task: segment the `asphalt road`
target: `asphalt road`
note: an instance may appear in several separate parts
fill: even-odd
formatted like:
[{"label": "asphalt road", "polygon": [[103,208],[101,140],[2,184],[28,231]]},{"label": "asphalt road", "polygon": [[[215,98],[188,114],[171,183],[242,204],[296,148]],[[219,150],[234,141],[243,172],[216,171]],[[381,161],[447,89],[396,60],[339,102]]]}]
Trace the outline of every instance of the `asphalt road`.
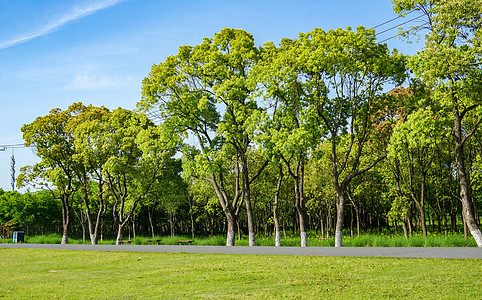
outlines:
[{"label": "asphalt road", "polygon": [[227,247],[225,246],[206,246],[184,245],[78,245],[70,244],[66,245],[52,244],[0,244],[0,248],[16,248],[49,249],[81,250],[96,251],[121,251],[144,252],[168,252],[173,253],[177,252],[192,253],[223,254],[243,254],[266,255],[297,255],[320,256],[364,257],[394,257],[417,258],[438,258],[461,259],[482,259],[482,248],[432,247],[344,247],[340,248],[328,247],[272,247],[258,246],[254,247],[240,246]]}]

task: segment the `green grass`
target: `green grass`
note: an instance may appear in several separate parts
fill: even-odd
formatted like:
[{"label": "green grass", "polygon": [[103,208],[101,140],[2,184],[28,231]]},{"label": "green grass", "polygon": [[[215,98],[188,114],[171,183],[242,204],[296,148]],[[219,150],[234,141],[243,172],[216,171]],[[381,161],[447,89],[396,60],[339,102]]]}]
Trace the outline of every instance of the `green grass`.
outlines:
[{"label": "green grass", "polygon": [[[359,236],[349,237],[344,237],[343,246],[348,247],[476,247],[475,240],[471,236],[467,239],[460,233],[445,234],[430,234],[425,238],[419,234],[414,235],[406,239],[403,236],[391,234],[364,234]],[[35,244],[61,244],[61,236],[54,234],[43,236],[25,236],[25,242]],[[195,237],[193,245],[217,245],[222,246],[226,244],[226,237],[219,235],[210,237]],[[334,239],[323,239],[315,233],[308,233],[308,246],[319,247],[334,247]],[[176,245],[178,240],[190,240],[191,236],[176,236],[172,237],[155,237],[162,240],[159,244],[170,245]],[[260,246],[275,246],[273,236],[266,236],[260,235],[256,237],[256,244]],[[300,246],[300,237],[290,234],[287,238],[283,238],[281,242],[282,246]],[[136,237],[132,243],[139,245],[147,245],[150,237]],[[241,240],[236,240],[235,246],[249,246],[248,238],[244,235]],[[69,243],[74,244],[78,244],[85,243],[90,244],[90,240],[83,242],[82,240],[69,238]],[[115,244],[115,240],[109,239],[107,240],[99,241],[99,244]],[[11,243],[12,239],[3,239],[0,243]]]},{"label": "green grass", "polygon": [[359,258],[249,255],[193,254],[183,253],[149,253],[16,249],[0,248],[0,298],[13,299],[199,299],[207,298],[226,299],[242,299],[246,298],[261,299],[277,298],[334,299],[382,299],[386,298],[433,299],[480,299],[482,293],[481,260],[384,258]]},{"label": "green grass", "polygon": [[[477,247],[476,243],[472,236],[465,240],[463,234],[451,234],[445,235],[429,234],[426,239],[420,235],[414,235],[406,239],[402,236],[398,235],[370,234],[362,234],[364,235],[343,238],[343,246],[348,247]],[[323,240],[320,236],[313,233],[308,235],[308,246],[315,247],[334,247],[335,243],[333,238]],[[290,235],[286,239],[281,238],[281,246],[300,246],[300,239],[298,236]],[[260,236],[256,238],[256,244],[260,246],[275,246],[273,238]],[[245,237],[240,240],[236,240],[235,246],[249,246],[247,238]]]}]

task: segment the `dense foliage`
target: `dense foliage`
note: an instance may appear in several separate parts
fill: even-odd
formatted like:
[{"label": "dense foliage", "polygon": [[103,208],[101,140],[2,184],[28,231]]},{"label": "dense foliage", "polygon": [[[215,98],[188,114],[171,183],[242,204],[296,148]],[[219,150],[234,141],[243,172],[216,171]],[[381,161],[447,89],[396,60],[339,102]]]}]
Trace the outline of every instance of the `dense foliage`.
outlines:
[{"label": "dense foliage", "polygon": [[[283,39],[277,47],[272,42],[256,48],[253,36],[243,30],[227,28],[196,46],[181,46],[177,54],[154,66],[143,82],[143,96],[138,105],[140,112],[92,107],[76,103],[64,111],[57,109],[22,128],[27,144],[36,146],[41,163],[24,169],[19,182],[49,191],[29,194],[3,193],[0,197],[0,225],[44,232],[56,231],[63,224],[63,236],[86,234],[87,228],[93,244],[103,236],[116,234],[120,241],[124,227],[128,228],[129,236],[184,233],[197,234],[227,233],[226,246],[234,245],[235,233],[248,235],[249,245],[254,246],[256,233],[274,234],[278,246],[281,235],[291,231],[301,235],[301,246],[307,246],[306,231],[318,231],[324,239],[335,235],[335,246],[341,246],[343,233],[400,231],[407,237],[418,230],[426,237],[429,231],[455,231],[459,223],[474,236],[478,245],[482,246],[479,227],[482,210],[482,135],[479,125],[482,121],[481,4],[478,0],[421,1],[393,1],[395,12],[402,14],[414,10],[426,15],[430,27],[425,48],[414,57],[408,58],[376,42],[375,32],[363,27],[301,33],[297,39]],[[40,213],[50,205],[49,214]],[[410,79],[408,69],[415,74]]]}]

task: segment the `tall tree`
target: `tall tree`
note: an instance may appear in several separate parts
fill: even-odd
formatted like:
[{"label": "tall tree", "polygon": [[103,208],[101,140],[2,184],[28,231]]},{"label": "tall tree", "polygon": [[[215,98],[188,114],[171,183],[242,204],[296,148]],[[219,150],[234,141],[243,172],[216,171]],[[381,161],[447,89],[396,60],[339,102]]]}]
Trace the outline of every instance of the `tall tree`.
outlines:
[{"label": "tall tree", "polygon": [[[355,31],[338,29],[326,32],[320,28],[308,33],[301,33],[295,44],[296,67],[300,83],[303,83],[300,94],[311,103],[312,108],[322,125],[320,129],[325,137],[331,142],[332,178],[336,193],[337,219],[335,233],[335,247],[342,247],[342,231],[344,223],[344,219],[347,188],[352,179],[370,169],[385,157],[386,153],[382,153],[371,161],[361,165],[360,158],[364,153],[364,147],[369,141],[372,136],[372,123],[384,102],[382,90],[386,84],[392,82],[399,84],[404,80],[404,57],[395,51],[391,54],[385,44],[377,44],[374,31],[360,27]],[[344,135],[348,135],[348,144],[344,147],[341,140]],[[344,149],[341,153],[340,146]]]},{"label": "tall tree", "polygon": [[[198,140],[198,146],[202,149],[199,153],[199,162],[205,164],[210,169],[207,179],[212,183],[228,221],[227,245],[234,245],[234,226],[236,219],[235,213],[238,202],[243,199],[246,205],[250,245],[255,245],[254,223],[251,205],[250,184],[258,177],[260,172],[256,172],[250,177],[251,167],[248,162],[248,151],[252,144],[252,135],[255,129],[255,119],[259,110],[256,101],[249,97],[254,88],[249,82],[248,78],[250,70],[257,60],[259,55],[252,36],[244,30],[225,28],[213,38],[205,38],[201,44],[194,47],[188,46],[180,47],[177,56],[168,57],[164,63],[154,65],[149,76],[143,80],[143,98],[139,105],[146,108],[158,105],[164,120],[179,130],[193,134]],[[222,181],[222,173],[216,160],[217,155],[226,156],[222,153],[231,152],[235,169],[240,173],[239,189],[230,197],[226,194]],[[217,109],[221,108],[222,113]]]},{"label": "tall tree", "polygon": [[124,227],[131,219],[138,205],[146,196],[153,185],[164,162],[174,154],[177,141],[174,136],[166,133],[161,125],[155,126],[145,115],[119,108],[111,112],[107,121],[101,125],[102,137],[103,141],[102,145],[107,151],[108,156],[103,168],[104,173],[113,201],[112,211],[114,220],[118,226],[117,239],[117,245],[122,239],[122,232]]},{"label": "tall tree", "polygon": [[308,159],[310,150],[315,147],[319,139],[320,132],[318,123],[314,113],[314,106],[307,94],[304,80],[299,75],[299,67],[297,59],[299,49],[295,45],[295,41],[284,38],[277,49],[272,43],[266,43],[262,49],[262,59],[254,69],[255,78],[263,85],[263,95],[268,100],[269,114],[260,128],[262,133],[259,138],[267,151],[284,163],[287,173],[292,177],[295,196],[295,206],[298,216],[301,241],[301,247],[307,246],[307,238],[305,225],[304,198],[304,173],[305,165]]},{"label": "tall tree", "polygon": [[[405,194],[416,204],[419,213],[420,223],[424,237],[427,236],[425,209],[426,199],[428,195],[428,182],[429,171],[435,158],[437,144],[443,137],[443,124],[437,114],[428,109],[421,109],[408,116],[407,121],[402,123],[397,124],[394,130],[389,148],[390,161],[393,161],[398,171],[398,176],[397,181],[402,187],[401,192]],[[403,196],[399,198],[403,199]]]},{"label": "tall tree", "polygon": [[43,117],[39,117],[33,122],[22,127],[23,137],[27,146],[35,146],[37,156],[42,160],[31,168],[24,168],[19,182],[33,181],[40,177],[42,185],[47,187],[50,182],[57,187],[58,192],[58,198],[62,204],[62,215],[63,225],[62,244],[68,243],[68,229],[70,221],[70,205],[69,200],[75,189],[75,173],[79,166],[74,159],[74,136],[67,130],[68,124],[77,113],[78,107],[74,106],[65,111],[60,109],[52,109],[49,114]]},{"label": "tall tree", "polygon": [[78,167],[75,170],[75,176],[81,187],[81,197],[84,204],[85,215],[90,238],[92,244],[97,244],[101,236],[103,222],[107,208],[106,197],[107,199],[107,184],[103,170],[106,162],[109,156],[109,151],[105,146],[105,133],[103,130],[103,125],[109,122],[110,111],[104,107],[84,106],[79,103],[74,103],[71,107],[79,107],[79,113],[69,121],[68,130],[75,137],[74,144],[75,152],[73,157]]},{"label": "tall tree", "polygon": [[464,148],[467,142],[477,131],[482,120],[481,104],[480,100],[482,92],[482,0],[392,0],[395,12],[403,16],[408,12],[414,10],[424,14],[426,22],[422,26],[428,30],[424,49],[412,57],[409,62],[409,67],[414,71],[415,75],[422,79],[433,91],[434,97],[451,110],[452,126],[452,134],[454,141],[454,151],[460,188],[460,197],[462,204],[464,217],[467,225],[478,246],[482,248],[482,233],[477,224],[471,202],[470,179],[466,164],[466,154]]}]

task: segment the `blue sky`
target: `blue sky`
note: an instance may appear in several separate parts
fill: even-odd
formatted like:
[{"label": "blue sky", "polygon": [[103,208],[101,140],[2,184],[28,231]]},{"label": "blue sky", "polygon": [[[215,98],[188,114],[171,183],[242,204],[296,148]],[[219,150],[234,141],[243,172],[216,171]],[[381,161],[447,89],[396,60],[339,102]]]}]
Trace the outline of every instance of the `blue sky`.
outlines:
[{"label": "blue sky", "polygon": [[[283,37],[294,38],[301,32],[307,32],[317,28],[329,29],[363,26],[370,28],[395,17],[389,0],[285,1],[228,1],[210,1],[110,0],[45,0],[0,0],[0,145],[23,144],[21,127],[57,107],[64,109],[74,102],[114,108],[121,107],[133,109],[141,96],[141,82],[148,74],[153,63],[164,61],[167,56],[175,54],[180,45],[197,45],[205,37],[211,37],[225,27],[242,28],[251,33],[258,45],[271,41],[278,43]],[[0,188],[10,191],[10,160],[12,149],[0,152]],[[21,166],[32,164],[38,161],[30,148],[14,148],[17,175]],[[406,54],[412,54],[421,48],[420,44],[407,44],[396,38],[386,41],[390,48],[396,48]],[[404,22],[399,19],[376,29],[381,31]],[[378,36],[381,41],[396,34],[396,28]]]}]

